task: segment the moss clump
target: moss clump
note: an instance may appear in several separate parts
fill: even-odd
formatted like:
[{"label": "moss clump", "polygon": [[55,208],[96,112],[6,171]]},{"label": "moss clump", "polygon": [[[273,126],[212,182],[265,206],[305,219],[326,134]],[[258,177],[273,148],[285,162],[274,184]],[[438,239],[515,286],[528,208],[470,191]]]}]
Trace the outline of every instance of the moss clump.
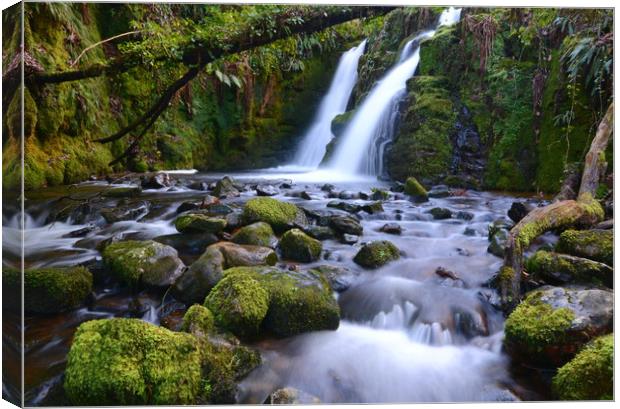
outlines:
[{"label": "moss clump", "polygon": [[181,327],[181,331],[197,334],[198,333],[205,335],[210,333],[214,329],[215,323],[212,312],[207,308],[198,304],[193,304],[186,312],[183,318],[183,322]]},{"label": "moss clump", "polygon": [[353,261],[363,267],[371,269],[380,267],[388,263],[388,262],[396,260],[400,258],[400,251],[392,242],[383,240],[385,241],[375,241],[364,245],[359,251],[354,258]]},{"label": "moss clump", "polygon": [[205,299],[205,306],[213,311],[217,325],[230,331],[239,337],[250,337],[257,334],[261,324],[267,313],[269,305],[269,294],[258,281],[247,275],[229,275],[220,280]]},{"label": "moss clump", "polygon": [[302,231],[298,229],[293,229],[286,232],[281,238],[279,245],[282,252],[282,256],[286,259],[302,262],[311,262],[318,259],[322,250],[322,243],[319,241],[307,235]]},{"label": "moss clump", "polygon": [[613,400],[613,370],[614,340],[613,333],[595,339],[585,347],[569,362],[559,369],[552,382],[552,390],[557,398],[563,400]]},{"label": "moss clump", "polygon": [[[85,267],[57,268],[47,267],[38,269],[25,270],[23,275],[24,295],[24,311],[35,313],[55,313],[76,308],[82,304],[92,290],[93,276]],[[6,306],[21,304],[21,271],[10,268],[3,268],[2,278],[3,284],[3,293],[6,298]]]},{"label": "moss clump", "polygon": [[291,228],[296,224],[303,225],[307,224],[307,220],[303,212],[293,204],[282,202],[272,198],[266,197],[259,197],[248,200],[244,208],[242,217],[246,223],[252,223],[260,221],[267,223],[277,232],[282,232]]},{"label": "moss clump", "polygon": [[247,226],[245,226],[240,229],[232,236],[231,241],[238,244],[244,244],[261,246],[266,247],[275,247],[277,240],[270,225],[264,222],[258,222]]},{"label": "moss clump", "polygon": [[405,193],[413,197],[416,201],[421,202],[428,200],[428,193],[424,187],[418,182],[416,178],[412,177],[407,177],[405,184]]},{"label": "moss clump", "polygon": [[609,286],[613,285],[613,269],[605,264],[578,257],[571,256],[540,250],[527,260],[526,264],[528,272],[537,277],[553,281],[566,283],[571,282],[602,284]]},{"label": "moss clump", "polygon": [[613,230],[567,230],[561,234],[556,247],[557,251],[597,261],[613,266]]},{"label": "moss clump", "polygon": [[77,330],[68,357],[65,375],[64,389],[71,403],[82,406],[95,405],[133,405],[164,404],[173,405],[195,404],[204,391],[201,378],[201,351],[198,340],[190,334],[173,332],[137,319],[116,318],[84,322]]},{"label": "moss clump", "polygon": [[575,315],[569,308],[554,308],[541,300],[541,292],[535,291],[527,296],[508,317],[505,323],[505,343],[507,347],[520,355],[526,356],[528,360],[542,364],[548,363],[549,359],[546,355],[547,350],[556,348],[566,344],[567,331],[571,326]]},{"label": "moss clump", "polygon": [[225,228],[227,223],[225,219],[211,217],[201,214],[186,214],[178,217],[175,221],[175,228],[181,233],[219,233]]}]

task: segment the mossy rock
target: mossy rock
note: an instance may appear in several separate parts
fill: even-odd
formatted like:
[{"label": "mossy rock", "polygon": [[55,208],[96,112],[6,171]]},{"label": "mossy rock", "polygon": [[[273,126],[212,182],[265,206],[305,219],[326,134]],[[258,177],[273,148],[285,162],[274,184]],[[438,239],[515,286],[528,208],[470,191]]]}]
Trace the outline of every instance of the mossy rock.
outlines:
[{"label": "mossy rock", "polygon": [[435,220],[439,220],[448,219],[452,218],[452,212],[450,209],[438,207],[434,207],[436,208],[432,208],[429,212],[433,217]]},{"label": "mossy rock", "polygon": [[385,241],[376,241],[365,244],[354,257],[353,261],[365,268],[372,269],[380,267],[390,262],[400,258],[400,251],[392,242],[383,240]]},{"label": "mossy rock", "polygon": [[613,292],[596,289],[586,289],[582,287],[568,287],[568,288],[545,286],[528,294],[505,321],[505,346],[509,354],[518,361],[537,366],[560,366],[572,358],[583,345],[595,337],[611,331],[613,316]]},{"label": "mossy rock", "polygon": [[284,202],[268,197],[257,197],[249,200],[246,204],[243,211],[243,219],[247,224],[261,221],[267,223],[277,232],[283,232],[297,226],[304,226],[308,224],[307,219],[303,211],[293,204]]},{"label": "mossy rock", "polygon": [[215,326],[214,316],[210,310],[202,305],[194,304],[185,313],[181,327],[181,331],[188,332],[188,333],[206,335],[213,331]]},{"label": "mossy rock", "polygon": [[[47,267],[44,268],[25,270],[23,276],[24,294],[24,311],[30,313],[50,314],[73,309],[79,307],[92,291],[93,275],[84,267],[59,268]],[[22,282],[21,271],[11,268],[3,267],[2,277],[4,305],[9,308],[16,307],[21,304],[21,288]]]},{"label": "mossy rock", "polygon": [[613,230],[568,230],[562,233],[556,247],[557,252],[566,253],[574,256],[586,258],[604,263],[609,266],[613,266]]},{"label": "mossy rock", "polygon": [[141,284],[149,286],[166,287],[173,283],[184,271],[185,266],[179,258],[176,250],[172,247],[150,240],[145,241],[124,241],[113,243],[107,246],[103,252],[103,262],[120,281],[131,286],[137,286]]},{"label": "mossy rock", "polygon": [[235,186],[233,179],[228,176],[226,176],[219,180],[216,184],[213,194],[217,197],[232,197],[239,196],[239,192]]},{"label": "mossy rock", "polygon": [[551,284],[562,283],[560,284],[573,283],[591,283],[597,285],[613,286],[613,269],[606,264],[579,257],[539,250],[532,257],[528,258],[526,264],[528,272],[536,278],[542,278]]},{"label": "mossy rock", "polygon": [[341,136],[344,131],[353,117],[356,111],[355,110],[351,110],[344,113],[336,115],[332,120],[330,126],[332,134],[337,138]]},{"label": "mossy rock", "polygon": [[418,182],[416,178],[412,177],[407,177],[405,184],[405,193],[411,196],[417,202],[423,202],[428,201],[428,193],[424,187]]},{"label": "mossy rock", "polygon": [[222,278],[222,272],[229,268],[241,266],[275,265],[278,259],[276,252],[272,248],[249,245],[240,245],[228,242],[221,242],[209,246],[205,251],[174,283],[172,287],[172,294],[178,299],[188,304],[197,303],[202,303],[209,292]]},{"label": "mossy rock", "polygon": [[255,336],[258,332],[262,322],[267,313],[270,301],[269,294],[258,281],[247,275],[232,275],[222,278],[205,299],[205,306],[213,311],[217,325],[230,331],[237,336],[245,338]]},{"label": "mossy rock", "polygon": [[317,260],[320,256],[322,249],[322,243],[319,241],[307,235],[302,231],[298,229],[293,229],[286,232],[281,238],[279,246],[282,252],[282,256],[286,259],[302,262],[311,262]]},{"label": "mossy rock", "polygon": [[225,229],[227,223],[225,219],[212,217],[202,214],[189,213],[191,214],[180,215],[175,221],[175,228],[181,233],[207,233],[216,234]]},{"label": "mossy rock", "polygon": [[270,225],[264,222],[258,222],[243,227],[240,229],[232,236],[231,241],[238,244],[245,244],[252,245],[275,248],[277,243],[277,239],[274,234],[273,230]]},{"label": "mossy rock", "polygon": [[224,271],[224,277],[238,277],[249,276],[259,283],[267,292],[269,296],[269,307],[262,324],[263,329],[278,337],[288,337],[306,332],[324,330],[336,330],[339,325],[340,313],[338,304],[331,293],[331,289],[326,279],[318,273],[287,271],[271,267],[238,267]]},{"label": "mossy rock", "polygon": [[197,338],[189,334],[173,332],[137,319],[114,318],[86,322],[80,325],[75,335],[68,355],[64,386],[66,394],[72,404],[81,406],[100,405],[180,405],[195,404],[208,390],[202,382],[201,369],[202,352]]},{"label": "mossy rock", "polygon": [[555,396],[561,400],[613,400],[614,356],[614,335],[610,334],[595,339],[587,345],[569,362],[560,368],[552,381],[552,389]]}]

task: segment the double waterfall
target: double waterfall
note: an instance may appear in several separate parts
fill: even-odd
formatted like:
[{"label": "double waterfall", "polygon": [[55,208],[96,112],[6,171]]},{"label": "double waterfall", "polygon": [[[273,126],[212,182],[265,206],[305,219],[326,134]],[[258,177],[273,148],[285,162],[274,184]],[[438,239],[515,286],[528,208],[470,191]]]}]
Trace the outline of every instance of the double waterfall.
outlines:
[{"label": "double waterfall", "polygon": [[[387,145],[392,141],[397,123],[400,103],[406,94],[406,81],[414,75],[420,60],[420,41],[433,37],[437,28],[454,24],[460,19],[461,10],[451,7],[442,13],[435,29],[420,34],[405,44],[397,62],[375,85],[356,110],[354,115],[340,137],[333,155],[326,165],[326,169],[340,174],[381,176],[385,174],[384,155]],[[323,100],[317,120],[304,139],[297,154],[295,164],[308,167],[316,167],[322,160],[327,145],[333,137],[330,126],[334,116],[345,111],[348,99],[357,79],[357,63],[365,47],[365,42],[343,55],[329,92]]]}]

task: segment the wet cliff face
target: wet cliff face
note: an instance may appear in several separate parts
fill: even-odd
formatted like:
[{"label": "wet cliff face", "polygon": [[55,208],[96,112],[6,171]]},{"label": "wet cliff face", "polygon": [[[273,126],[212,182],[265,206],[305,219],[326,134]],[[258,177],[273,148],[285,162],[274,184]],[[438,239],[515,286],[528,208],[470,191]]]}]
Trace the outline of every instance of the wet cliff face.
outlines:
[{"label": "wet cliff face", "polygon": [[[464,9],[461,21],[453,27],[441,27],[434,37],[423,42],[420,51],[421,59],[416,78],[409,81],[407,96],[402,104],[398,130],[387,156],[390,176],[400,180],[412,175],[431,183],[445,182],[454,185],[504,190],[558,192],[565,166],[582,161],[608,101],[586,86],[582,76],[573,81],[569,78],[567,62],[561,57],[574,48],[579,32],[562,32],[554,22],[562,15],[558,10],[542,10],[539,15],[527,10],[516,16],[507,9]],[[395,54],[374,45],[360,68],[360,90],[366,89],[365,81],[374,81],[387,69],[376,64],[382,53],[389,68]],[[407,39],[406,32],[414,33],[427,27],[419,26],[404,31],[389,22],[396,18],[389,15],[381,37],[385,40],[397,35]],[[396,40],[387,43],[395,50]],[[599,16],[590,16],[594,22]]]}]

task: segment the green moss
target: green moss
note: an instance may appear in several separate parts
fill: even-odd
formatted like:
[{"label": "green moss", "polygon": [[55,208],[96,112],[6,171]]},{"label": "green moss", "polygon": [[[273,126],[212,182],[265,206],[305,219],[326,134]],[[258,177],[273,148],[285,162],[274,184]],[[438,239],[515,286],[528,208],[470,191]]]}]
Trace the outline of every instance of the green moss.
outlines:
[{"label": "green moss", "polygon": [[240,229],[232,236],[231,241],[238,244],[244,244],[268,247],[274,247],[277,240],[270,225],[264,222],[259,222],[246,226],[245,226]]},{"label": "green moss", "polygon": [[536,278],[546,278],[563,282],[568,282],[591,283],[598,285],[606,285],[611,286],[613,283],[613,270],[604,264],[581,258],[568,256],[561,254],[539,250],[532,257],[528,258],[526,264],[528,272]]},{"label": "green moss", "polygon": [[213,311],[217,325],[228,330],[241,337],[250,337],[257,334],[261,324],[267,313],[270,298],[268,293],[258,281],[246,275],[228,275],[218,282],[205,299],[205,306]]},{"label": "green moss", "polygon": [[201,386],[201,352],[198,340],[190,334],[173,332],[137,319],[114,318],[87,322],[79,326],[67,358],[67,368],[65,374],[64,388],[68,398],[73,404],[82,406],[93,405],[132,405],[163,404],[172,405],[195,404],[204,390]]},{"label": "green moss", "polygon": [[614,336],[610,334],[595,339],[578,353],[574,359],[559,369],[552,382],[552,390],[557,398],[563,400],[613,400]]},{"label": "green moss", "polygon": [[613,267],[613,230],[567,230],[561,234],[556,247],[557,252],[562,252],[576,256],[586,258],[604,263]]},{"label": "green moss", "polygon": [[192,333],[200,333],[207,336],[214,328],[215,324],[212,312],[207,308],[198,304],[193,304],[186,312],[183,318],[183,323],[181,327],[181,331]]},{"label": "green moss", "polygon": [[302,231],[298,229],[291,229],[285,233],[281,238],[279,245],[282,252],[282,256],[286,259],[302,262],[311,262],[318,259],[322,250],[322,243],[319,241],[307,235]]},{"label": "green moss", "polygon": [[[93,276],[85,267],[58,268],[48,267],[46,268],[25,270],[23,275],[24,297],[24,310],[28,312],[46,314],[59,312],[73,309],[81,305],[92,291]],[[19,270],[8,268],[3,268],[2,278],[3,284],[3,293],[9,303],[16,305],[20,304],[21,286],[22,277]]]},{"label": "green moss", "polygon": [[175,220],[175,227],[180,233],[218,233],[224,229],[227,223],[225,219],[209,217],[209,216],[201,214],[195,214],[193,213],[180,216]]},{"label": "green moss", "polygon": [[377,268],[400,258],[400,251],[393,243],[383,240],[385,241],[375,241],[364,245],[355,256],[353,260],[356,263],[366,268]]},{"label": "green moss", "polygon": [[428,200],[428,194],[425,188],[413,177],[407,177],[405,184],[405,193],[419,200],[423,201]]},{"label": "green moss", "polygon": [[306,224],[306,218],[302,211],[293,204],[282,202],[272,198],[267,197],[251,198],[246,204],[243,211],[243,220],[247,223],[252,223],[260,221],[267,223],[277,232],[281,232],[293,227],[294,223]]},{"label": "green moss", "polygon": [[566,331],[570,328],[575,317],[574,313],[568,308],[559,308],[555,309],[541,300],[541,292],[535,291],[527,296],[508,317],[505,323],[505,344],[510,348],[516,349],[520,353],[528,355],[530,360],[543,364],[548,361],[544,353],[546,349],[558,347],[566,343]]}]

